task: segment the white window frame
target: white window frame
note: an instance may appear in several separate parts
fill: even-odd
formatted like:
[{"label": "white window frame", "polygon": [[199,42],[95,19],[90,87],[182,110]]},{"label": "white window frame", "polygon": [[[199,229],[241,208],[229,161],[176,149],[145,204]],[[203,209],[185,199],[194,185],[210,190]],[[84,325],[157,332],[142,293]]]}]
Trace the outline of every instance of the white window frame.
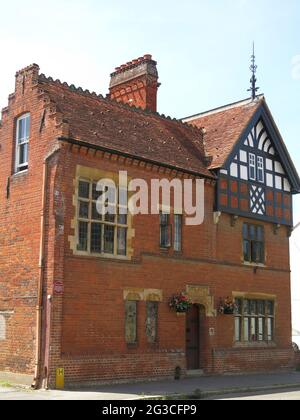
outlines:
[{"label": "white window frame", "polygon": [[[255,154],[251,153],[249,153],[249,179],[255,181],[256,181],[256,158]],[[254,177],[251,176],[251,168],[254,168]]]},{"label": "white window frame", "polygon": [[[264,165],[264,158],[260,156],[257,156],[257,178],[258,182],[264,183],[265,182]],[[261,180],[259,176],[261,170],[262,175],[262,179]]]},{"label": "white window frame", "polygon": [[[17,119],[16,126],[16,139],[15,144],[16,142],[15,157],[15,172],[17,173],[22,172],[28,170],[28,159],[29,151],[30,129],[30,113],[26,113]],[[29,119],[29,125],[28,136],[25,137],[21,139],[19,138],[20,122],[21,121],[26,120]],[[28,150],[27,153],[27,162],[20,164],[20,146],[27,145]]]}]

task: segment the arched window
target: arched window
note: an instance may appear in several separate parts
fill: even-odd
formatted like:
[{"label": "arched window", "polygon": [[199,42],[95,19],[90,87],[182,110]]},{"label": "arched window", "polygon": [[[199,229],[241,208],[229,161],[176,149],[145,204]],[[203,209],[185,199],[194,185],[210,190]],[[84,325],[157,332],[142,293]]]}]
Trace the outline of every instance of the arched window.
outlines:
[{"label": "arched window", "polygon": [[16,146],[15,169],[16,172],[20,172],[24,171],[28,169],[28,159],[29,147],[30,125],[30,113],[22,115],[17,121],[16,130]]}]

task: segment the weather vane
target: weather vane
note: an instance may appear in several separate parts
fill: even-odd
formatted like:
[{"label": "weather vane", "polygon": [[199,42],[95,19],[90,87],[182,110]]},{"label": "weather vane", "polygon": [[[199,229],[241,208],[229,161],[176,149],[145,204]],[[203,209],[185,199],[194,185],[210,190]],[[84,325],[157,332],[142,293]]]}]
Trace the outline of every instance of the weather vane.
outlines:
[{"label": "weather vane", "polygon": [[251,63],[250,70],[252,73],[252,77],[250,81],[251,85],[251,88],[247,91],[252,93],[252,98],[253,102],[255,100],[257,95],[256,94],[259,89],[259,87],[256,87],[257,78],[256,77],[256,72],[258,67],[256,64],[255,49],[255,45],[253,42],[253,53],[251,57]]}]

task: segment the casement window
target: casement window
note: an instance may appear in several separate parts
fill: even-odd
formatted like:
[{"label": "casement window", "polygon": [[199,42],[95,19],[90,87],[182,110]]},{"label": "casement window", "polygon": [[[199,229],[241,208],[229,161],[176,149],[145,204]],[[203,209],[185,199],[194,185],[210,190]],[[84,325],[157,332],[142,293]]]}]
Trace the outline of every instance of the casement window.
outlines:
[{"label": "casement window", "polygon": [[250,153],[249,156],[249,176],[250,180],[256,180],[256,156],[254,154]]},{"label": "casement window", "polygon": [[175,214],[174,217],[174,250],[177,252],[181,252],[182,250],[182,215]]},{"label": "casement window", "polygon": [[257,178],[258,182],[264,183],[265,178],[264,173],[264,158],[259,156],[257,158]]},{"label": "casement window", "polygon": [[78,189],[78,206],[77,216],[78,220],[77,235],[77,251],[84,252],[94,255],[109,255],[119,257],[125,257],[127,254],[127,243],[128,221],[126,202],[123,203],[122,198],[123,194],[113,188],[108,188],[106,192],[108,199],[104,204],[110,209],[109,214],[103,215],[98,212],[97,207],[97,200],[101,197],[101,193],[97,191],[97,183],[85,180],[79,180]]},{"label": "casement window", "polygon": [[273,301],[242,299],[236,299],[235,302],[236,307],[235,312],[235,341],[238,342],[250,343],[257,342],[270,342],[274,341],[275,311],[274,301]]},{"label": "casement window", "polygon": [[153,344],[157,343],[158,337],[158,311],[159,303],[157,302],[147,302],[146,305],[146,332],[147,340],[149,344]]},{"label": "casement window", "polygon": [[172,247],[172,241],[175,252],[182,252],[182,215],[176,214],[174,216],[172,225],[171,219],[171,215],[161,212],[160,215],[160,247],[167,249]]},{"label": "casement window", "polygon": [[125,335],[126,343],[129,345],[133,345],[137,343],[137,312],[138,302],[136,301],[126,301],[125,304]]},{"label": "casement window", "polygon": [[246,262],[263,264],[265,261],[265,246],[264,231],[264,227],[259,225],[245,224],[243,226],[243,245],[244,261]]},{"label": "casement window", "polygon": [[161,212],[160,215],[160,247],[166,249],[171,247],[171,229],[170,218],[170,214],[168,214]]},{"label": "casement window", "polygon": [[30,114],[26,114],[17,119],[16,125],[16,140],[15,163],[15,171],[20,172],[24,171],[28,169],[29,142],[30,132]]}]

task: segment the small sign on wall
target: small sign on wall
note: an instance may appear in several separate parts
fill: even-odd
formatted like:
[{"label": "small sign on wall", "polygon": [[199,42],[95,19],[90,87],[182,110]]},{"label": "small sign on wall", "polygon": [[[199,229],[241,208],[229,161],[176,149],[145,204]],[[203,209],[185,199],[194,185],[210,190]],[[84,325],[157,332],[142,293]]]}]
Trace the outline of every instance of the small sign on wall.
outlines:
[{"label": "small sign on wall", "polygon": [[63,368],[57,368],[56,371],[56,389],[61,390],[65,389],[64,388],[65,383],[64,382],[65,375],[64,370]]},{"label": "small sign on wall", "polygon": [[54,284],[54,294],[57,295],[63,295],[64,293],[64,283],[61,281],[56,281]]}]

